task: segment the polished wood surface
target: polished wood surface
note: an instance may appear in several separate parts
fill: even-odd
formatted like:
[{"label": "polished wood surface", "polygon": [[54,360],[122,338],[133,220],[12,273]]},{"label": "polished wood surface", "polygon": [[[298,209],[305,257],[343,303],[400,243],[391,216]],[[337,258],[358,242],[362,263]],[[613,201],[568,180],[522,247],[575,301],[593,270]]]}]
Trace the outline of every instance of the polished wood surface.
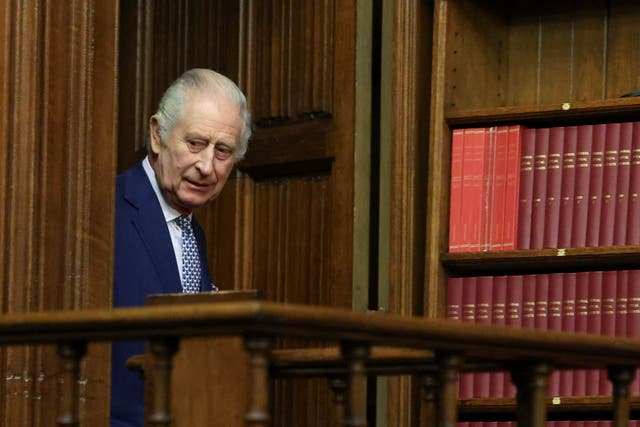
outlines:
[{"label": "polished wood surface", "polygon": [[[173,427],[199,425],[217,425],[231,427],[244,425],[250,377],[248,368],[249,358],[241,337],[192,337],[181,339],[178,352],[173,359],[173,368],[171,374],[171,411],[174,420]],[[215,304],[223,302],[254,301],[263,299],[263,292],[256,290],[245,290],[241,291],[223,291],[193,294],[165,294],[151,295],[146,298],[146,306],[177,305],[200,303]],[[145,378],[145,399],[149,403],[164,393],[155,389],[151,381],[156,374],[152,364],[153,354],[145,356],[133,356],[127,363],[131,369],[140,371]]]},{"label": "polished wood surface", "polygon": [[[313,334],[320,340],[340,343],[342,357],[347,368],[343,425],[366,426],[364,378],[372,344],[434,351],[437,370],[429,382],[424,383],[430,394],[437,390],[437,414],[440,425],[454,425],[457,419],[457,379],[462,367],[470,361],[489,361],[511,368],[517,388],[518,422],[523,425],[542,426],[546,419],[546,399],[547,379],[552,366],[561,369],[609,367],[610,378],[613,382],[613,406],[615,427],[623,427],[629,419],[628,386],[640,357],[640,343],[635,339],[487,326],[388,314],[378,315],[331,308],[264,302],[247,301],[213,304],[164,305],[112,310],[62,311],[6,315],[0,318],[0,345],[33,344],[57,341],[80,344],[84,340],[105,340],[146,337],[151,343],[154,396],[149,415],[150,425],[169,425],[172,415],[170,411],[172,356],[177,348],[178,337],[213,335],[244,335],[244,344],[249,354],[246,425],[269,426],[272,418],[269,411],[271,350],[274,337],[296,337]],[[78,404],[78,381],[70,381],[63,397],[63,414],[70,414],[69,420],[74,420],[73,410]],[[83,351],[69,351],[77,346],[64,346],[61,356],[72,360],[68,371],[71,376],[77,375],[78,361]],[[185,419],[193,421],[188,414]]]},{"label": "polished wood surface", "polygon": [[[434,29],[433,18],[433,3],[420,0],[401,0],[392,2],[383,19],[392,19],[391,32],[392,45],[390,49],[392,66],[391,80],[391,99],[382,99],[382,104],[390,104],[390,162],[388,242],[380,242],[389,246],[388,276],[379,279],[388,286],[388,311],[406,315],[414,315],[420,313],[431,316],[430,309],[425,309],[425,303],[435,306],[437,299],[432,298],[438,293],[437,286],[423,286],[424,283],[433,283],[430,271],[425,263],[425,257],[435,257],[438,251],[430,247],[433,241],[425,239],[427,219],[425,213],[429,199],[439,199],[440,195],[436,189],[426,188],[438,181],[427,181],[428,162],[429,140],[429,93],[433,93],[431,82],[431,40]],[[411,425],[417,402],[416,388],[408,376],[389,378],[387,390],[388,398],[388,427],[398,427]]]},{"label": "polished wood surface", "polygon": [[[0,299],[3,314],[10,313],[107,307],[111,306],[113,212],[111,201],[114,197],[117,34],[118,0],[72,2],[7,0],[0,3],[0,182],[3,192],[0,202],[0,246],[4,248],[0,261],[2,284]],[[57,358],[55,346],[6,348],[0,355],[0,376],[4,379],[0,385],[0,426],[49,425],[55,422],[61,364]],[[105,344],[92,344],[80,374],[82,379],[80,421],[96,426],[105,425],[109,402],[109,351]]]},{"label": "polished wood surface", "polygon": [[620,246],[602,247],[573,248],[526,250],[500,251],[476,253],[467,252],[455,253],[446,253],[441,256],[442,264],[448,272],[450,277],[462,276],[547,273],[558,272],[569,272],[601,270],[627,270],[640,268],[640,246]]}]

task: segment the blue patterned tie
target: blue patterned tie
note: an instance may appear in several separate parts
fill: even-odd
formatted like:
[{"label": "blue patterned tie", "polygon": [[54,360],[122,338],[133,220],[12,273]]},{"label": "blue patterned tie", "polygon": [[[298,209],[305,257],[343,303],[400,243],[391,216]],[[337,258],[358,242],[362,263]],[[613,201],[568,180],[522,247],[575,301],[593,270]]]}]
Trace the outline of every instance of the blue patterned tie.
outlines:
[{"label": "blue patterned tie", "polygon": [[182,231],[182,285],[184,293],[197,293],[200,289],[200,278],[201,276],[198,249],[190,218],[180,217],[175,220]]}]

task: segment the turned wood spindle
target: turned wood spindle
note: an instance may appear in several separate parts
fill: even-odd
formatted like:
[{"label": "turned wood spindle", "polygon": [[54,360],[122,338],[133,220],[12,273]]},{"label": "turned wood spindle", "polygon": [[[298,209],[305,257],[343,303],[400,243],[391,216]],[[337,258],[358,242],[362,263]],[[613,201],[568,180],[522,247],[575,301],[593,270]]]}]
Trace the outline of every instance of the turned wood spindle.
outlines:
[{"label": "turned wood spindle", "polygon": [[529,363],[518,364],[511,369],[512,383],[517,387],[517,418],[519,427],[545,427],[546,423],[546,397],[548,381],[548,377],[552,370],[552,366],[546,362],[533,362]]},{"label": "turned wood spindle", "polygon": [[178,340],[175,338],[166,338],[164,339],[155,339],[149,342],[149,349],[152,356],[153,389],[154,391],[152,405],[147,425],[152,426],[170,427],[172,421],[171,410],[171,386],[172,364],[173,357],[178,349]]},{"label": "turned wood spindle", "polygon": [[436,372],[432,372],[422,375],[421,388],[420,421],[420,426],[431,426],[435,427],[437,416],[438,394],[439,384]]},{"label": "turned wood spindle", "polygon": [[369,344],[343,343],[341,346],[341,353],[347,364],[348,370],[348,377],[347,386],[348,388],[343,425],[351,427],[364,427],[367,425],[366,414],[366,362],[369,356],[370,348]]},{"label": "turned wood spindle", "polygon": [[58,344],[57,349],[58,354],[62,360],[62,390],[60,401],[59,415],[56,422],[58,427],[65,426],[79,426],[79,388],[80,366],[82,359],[85,355],[87,350],[87,345],[85,341],[75,341],[71,342],[63,342]]},{"label": "turned wood spindle", "polygon": [[458,389],[459,373],[464,359],[461,355],[450,353],[438,353],[436,356],[437,365],[439,370],[438,374],[440,390],[438,404],[437,413],[438,426],[445,427],[455,427],[457,423],[457,411]]},{"label": "turned wood spindle", "polygon": [[629,386],[635,377],[635,368],[631,366],[616,366],[608,368],[608,377],[612,384],[613,406],[613,427],[628,427],[630,414],[630,399]]},{"label": "turned wood spindle", "polygon": [[345,412],[345,407],[347,399],[347,383],[346,379],[342,375],[337,377],[333,377],[329,379],[329,383],[330,387],[333,392],[334,410],[334,419],[340,421],[344,420]]},{"label": "turned wood spindle", "polygon": [[273,345],[273,339],[269,337],[259,336],[249,336],[244,338],[244,346],[248,353],[249,374],[248,407],[245,417],[246,425],[250,427],[266,427],[270,425],[269,402],[269,377],[270,355]]}]

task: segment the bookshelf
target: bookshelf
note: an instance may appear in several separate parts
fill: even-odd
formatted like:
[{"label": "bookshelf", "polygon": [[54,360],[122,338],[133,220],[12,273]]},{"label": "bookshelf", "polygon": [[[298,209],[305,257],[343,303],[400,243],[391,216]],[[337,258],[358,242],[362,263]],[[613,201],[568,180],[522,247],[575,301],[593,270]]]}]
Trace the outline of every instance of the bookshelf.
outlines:
[{"label": "bookshelf", "polygon": [[[493,252],[449,252],[449,204],[452,134],[455,129],[520,124],[535,128],[555,126],[582,125],[640,120],[640,97],[621,97],[640,88],[640,28],[636,25],[640,14],[640,2],[629,0],[591,0],[582,2],[536,1],[443,0],[434,2],[433,58],[431,72],[428,190],[425,272],[426,282],[424,297],[426,316],[446,317],[447,279],[454,277],[640,269],[640,246],[604,246],[575,248],[516,250]],[[473,399],[462,403],[465,414],[479,413],[510,404],[496,399]],[[571,403],[573,413],[579,412],[589,405],[602,412],[607,399],[571,397],[562,401]],[[562,412],[563,404],[555,410]]]}]

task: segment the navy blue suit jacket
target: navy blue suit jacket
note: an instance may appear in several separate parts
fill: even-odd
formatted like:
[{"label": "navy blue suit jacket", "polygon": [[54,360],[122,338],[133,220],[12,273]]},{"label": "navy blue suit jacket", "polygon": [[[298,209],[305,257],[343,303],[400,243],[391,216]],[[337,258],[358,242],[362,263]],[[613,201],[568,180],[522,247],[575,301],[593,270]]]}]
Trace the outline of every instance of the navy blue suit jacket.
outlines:
[{"label": "navy blue suit jacket", "polygon": [[[118,176],[116,188],[115,260],[114,269],[114,307],[144,306],[146,295],[153,294],[182,292],[180,277],[168,228],[159,203],[141,163]],[[113,342],[112,359],[111,419],[111,427],[140,427],[144,426],[143,381],[125,367],[125,360],[135,354],[143,354],[145,350],[144,342]],[[204,233],[198,223],[194,220],[194,233],[199,247],[201,268],[202,268],[200,291],[211,291],[211,280],[207,262]]]}]

